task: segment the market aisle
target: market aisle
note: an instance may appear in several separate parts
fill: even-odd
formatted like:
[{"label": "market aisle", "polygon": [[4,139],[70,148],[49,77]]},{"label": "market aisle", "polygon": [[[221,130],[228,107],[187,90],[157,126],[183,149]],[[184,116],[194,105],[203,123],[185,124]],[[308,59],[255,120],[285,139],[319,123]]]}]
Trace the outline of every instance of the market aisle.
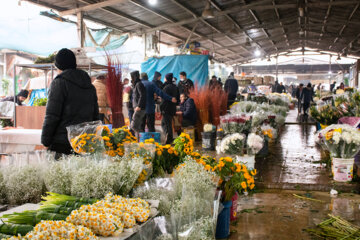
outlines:
[{"label": "market aisle", "polygon": [[300,124],[296,123],[297,110],[291,110],[287,119],[287,122],[292,124],[286,124],[284,127],[278,142],[269,144],[269,153],[267,157],[263,158],[257,158],[256,163],[256,167],[258,171],[258,181],[263,183],[266,185],[270,185],[303,184],[328,185],[331,180],[330,176],[330,169],[326,168],[326,164],[321,162],[326,157],[319,147],[315,145],[314,133],[316,129],[315,125],[309,124]]},{"label": "market aisle", "polygon": [[[262,193],[257,193],[247,197],[242,196],[239,203],[236,226],[232,226],[232,233],[229,239],[234,240],[246,239],[251,240],[269,239],[284,240],[288,239],[299,240],[311,239],[310,235],[303,229],[313,228],[327,217],[327,214],[332,214],[343,218],[357,225],[360,225],[360,214],[359,205],[360,199],[359,195],[351,194],[342,194],[337,197],[332,198],[328,192],[315,192],[307,193],[299,191],[271,190],[267,190]],[[292,194],[303,195],[323,201],[325,202],[317,202],[299,199]]]}]

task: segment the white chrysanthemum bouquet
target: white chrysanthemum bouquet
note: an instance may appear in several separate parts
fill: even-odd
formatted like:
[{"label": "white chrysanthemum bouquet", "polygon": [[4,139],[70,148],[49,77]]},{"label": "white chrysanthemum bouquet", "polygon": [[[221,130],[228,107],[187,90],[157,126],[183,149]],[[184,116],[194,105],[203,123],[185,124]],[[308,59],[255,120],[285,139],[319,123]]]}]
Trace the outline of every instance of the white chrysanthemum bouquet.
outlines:
[{"label": "white chrysanthemum bouquet", "polygon": [[243,150],[245,138],[244,135],[238,133],[234,133],[226,137],[222,140],[220,148],[221,152],[228,154],[235,155],[243,155]]},{"label": "white chrysanthemum bouquet", "polygon": [[359,130],[355,128],[348,125],[342,124],[338,124],[336,125],[332,125],[324,129],[320,132],[320,136],[322,136],[324,142],[326,147],[330,152],[332,156],[336,158],[340,158],[349,159],[354,157],[360,150],[360,134]]}]

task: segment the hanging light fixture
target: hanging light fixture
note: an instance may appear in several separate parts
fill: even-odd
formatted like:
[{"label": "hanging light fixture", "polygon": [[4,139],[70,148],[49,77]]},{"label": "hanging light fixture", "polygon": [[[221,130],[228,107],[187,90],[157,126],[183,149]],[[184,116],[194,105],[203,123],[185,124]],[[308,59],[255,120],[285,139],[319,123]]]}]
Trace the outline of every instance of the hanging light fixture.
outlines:
[{"label": "hanging light fixture", "polygon": [[251,43],[249,38],[246,38],[245,46],[250,47],[251,47]]},{"label": "hanging light fixture", "polygon": [[207,18],[213,18],[215,17],[209,1],[207,1],[206,4],[205,8],[202,14],[202,17]]},{"label": "hanging light fixture", "polygon": [[304,30],[302,29],[300,29],[299,34],[300,36],[301,34],[301,36],[305,34]]},{"label": "hanging light fixture", "polygon": [[261,53],[259,49],[256,49],[254,53],[255,56],[258,57],[262,54]]},{"label": "hanging light fixture", "polygon": [[271,59],[269,55],[267,61],[270,62],[271,62]]},{"label": "hanging light fixture", "polygon": [[340,54],[338,54],[337,60],[341,60]]}]

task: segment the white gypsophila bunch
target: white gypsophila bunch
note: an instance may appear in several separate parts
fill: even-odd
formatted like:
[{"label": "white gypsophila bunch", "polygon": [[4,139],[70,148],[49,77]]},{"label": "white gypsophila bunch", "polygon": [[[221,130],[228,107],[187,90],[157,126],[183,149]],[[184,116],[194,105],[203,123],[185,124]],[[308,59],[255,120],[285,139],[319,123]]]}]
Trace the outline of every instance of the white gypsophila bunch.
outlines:
[{"label": "white gypsophila bunch", "polygon": [[247,139],[247,146],[249,150],[248,153],[250,155],[255,155],[263,148],[264,142],[263,138],[258,135],[257,135],[254,133],[250,133]]},{"label": "white gypsophila bunch", "polygon": [[6,201],[6,191],[4,179],[2,171],[0,169],[0,203],[5,203]]},{"label": "white gypsophila bunch", "polygon": [[141,157],[137,157],[133,158],[129,157],[123,157],[121,161],[120,160],[119,165],[118,167],[124,170],[124,174],[122,174],[121,179],[122,185],[120,189],[118,194],[124,196],[126,196],[130,192],[139,176],[141,173],[144,167],[143,163],[144,159]]},{"label": "white gypsophila bunch", "polygon": [[176,170],[174,178],[174,187],[178,200],[174,202],[171,210],[171,214],[176,216],[180,219],[187,219],[191,218],[196,219],[203,216],[211,215],[211,209],[215,194],[216,186],[213,182],[216,182],[216,177],[214,173],[206,171],[203,166],[199,164],[191,158],[187,158],[183,166]]},{"label": "white gypsophila bunch", "polygon": [[180,230],[183,230],[178,233],[178,239],[181,240],[192,240],[196,239],[201,240],[214,240],[215,231],[214,230],[214,223],[212,218],[210,217],[203,217],[189,224],[182,226]]},{"label": "white gypsophila bunch", "polygon": [[44,180],[46,187],[48,191],[57,193],[61,194],[70,195],[71,193],[71,188],[72,172],[76,169],[70,165],[68,161],[62,160],[58,161],[55,161],[49,164],[49,166],[47,170],[44,175]]},{"label": "white gypsophila bunch", "polygon": [[275,121],[278,127],[283,126],[285,123],[285,117],[281,115],[276,115]]},{"label": "white gypsophila bunch", "polygon": [[266,114],[262,111],[258,112],[254,112],[252,115],[252,123],[251,128],[255,128],[260,126],[267,118],[267,114]]},{"label": "white gypsophila bunch", "polygon": [[174,190],[167,189],[161,188],[163,187],[155,186],[157,185],[152,183],[147,186],[142,186],[135,188],[133,193],[133,197],[138,198],[152,200],[159,200],[159,205],[157,210],[159,211],[160,215],[165,216],[170,214],[170,210],[173,202],[176,198],[176,195]]},{"label": "white gypsophila bunch", "polygon": [[43,179],[41,175],[39,168],[31,165],[27,165],[20,167],[15,167],[13,166],[7,167],[3,170],[6,193],[7,198],[10,204],[19,204],[32,202],[35,203],[39,202],[41,200],[41,196],[44,192],[45,188]]},{"label": "white gypsophila bunch", "polygon": [[251,113],[255,111],[258,106],[258,104],[254,102],[248,101],[244,101],[240,102],[231,108],[230,111],[232,114],[247,113]]}]

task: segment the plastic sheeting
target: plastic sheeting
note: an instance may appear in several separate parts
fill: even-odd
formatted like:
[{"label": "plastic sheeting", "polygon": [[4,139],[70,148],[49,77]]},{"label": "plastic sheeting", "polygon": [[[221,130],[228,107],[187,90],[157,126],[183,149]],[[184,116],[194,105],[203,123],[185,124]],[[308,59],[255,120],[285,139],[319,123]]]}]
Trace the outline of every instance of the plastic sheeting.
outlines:
[{"label": "plastic sheeting", "polygon": [[112,30],[108,29],[104,29],[94,30],[87,28],[86,32],[85,45],[87,47],[96,47],[97,50],[100,51],[104,50],[104,47],[107,50],[112,50],[117,49],[123,45],[128,38],[128,34],[122,35],[114,34]]},{"label": "plastic sheeting", "polygon": [[179,82],[180,81],[179,74],[183,71],[187,73],[187,78],[191,79],[193,82],[199,86],[205,85],[208,78],[208,71],[209,73],[208,64],[208,55],[179,55],[175,56],[171,56],[160,58],[150,58],[145,62],[141,64],[141,72],[146,72],[148,75],[151,81],[153,77],[156,70],[161,73],[163,79],[167,73],[173,73]]}]

